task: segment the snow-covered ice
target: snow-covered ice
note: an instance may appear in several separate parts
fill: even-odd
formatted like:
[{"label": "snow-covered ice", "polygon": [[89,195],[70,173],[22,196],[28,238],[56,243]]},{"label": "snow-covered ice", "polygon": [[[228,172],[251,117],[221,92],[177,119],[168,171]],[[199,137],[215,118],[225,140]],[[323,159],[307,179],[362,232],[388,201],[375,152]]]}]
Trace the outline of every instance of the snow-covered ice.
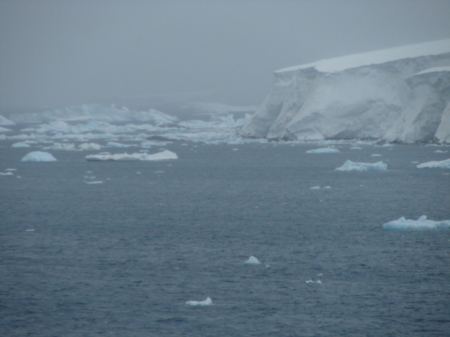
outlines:
[{"label": "snow-covered ice", "polygon": [[261,263],[255,256],[251,256],[248,258],[249,259],[244,262],[247,264],[261,264]]},{"label": "snow-covered ice", "polygon": [[189,306],[207,306],[212,305],[212,301],[210,297],[208,297],[203,301],[193,301],[195,300],[187,301],[185,304]]},{"label": "snow-covered ice", "polygon": [[450,169],[450,159],[446,159],[448,160],[438,161],[433,161],[422,163],[417,165],[417,168],[421,169],[422,168],[441,169]]},{"label": "snow-covered ice", "polygon": [[23,162],[46,162],[57,161],[57,159],[47,152],[37,151],[33,151],[24,156],[21,160]]},{"label": "snow-covered ice", "polygon": [[306,151],[307,154],[316,154],[333,153],[338,153],[341,151],[337,150],[339,149],[333,148],[327,147],[329,148],[322,148],[310,150]]},{"label": "snow-covered ice", "polygon": [[383,229],[394,230],[418,230],[441,229],[450,229],[450,220],[436,221],[426,219],[428,218],[424,215],[417,220],[408,220],[402,217],[397,220],[391,221],[383,225]]},{"label": "snow-covered ice", "polygon": [[361,172],[378,171],[386,171],[387,169],[387,164],[383,163],[382,161],[374,163],[353,162],[349,160],[347,160],[342,166],[335,169],[335,171],[357,171]]},{"label": "snow-covered ice", "polygon": [[84,158],[89,161],[154,161],[165,160],[178,159],[177,154],[173,152],[168,150],[163,151],[155,154],[139,153],[127,154],[128,153],[120,154],[109,154],[109,153],[93,155],[89,155]]}]

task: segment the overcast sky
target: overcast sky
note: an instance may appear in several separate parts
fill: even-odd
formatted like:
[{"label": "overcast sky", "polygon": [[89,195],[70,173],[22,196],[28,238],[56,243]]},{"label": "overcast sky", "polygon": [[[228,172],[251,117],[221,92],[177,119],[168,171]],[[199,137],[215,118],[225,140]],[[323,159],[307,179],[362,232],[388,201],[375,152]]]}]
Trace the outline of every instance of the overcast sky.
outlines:
[{"label": "overcast sky", "polygon": [[0,0],[0,109],[37,108],[76,104],[117,97],[140,96],[208,90],[218,90],[229,104],[259,104],[270,90],[273,70],[285,67],[343,55],[421,42],[450,38],[450,0],[331,0],[277,1],[249,0],[232,1],[196,0],[183,1],[91,0],[28,0]]}]

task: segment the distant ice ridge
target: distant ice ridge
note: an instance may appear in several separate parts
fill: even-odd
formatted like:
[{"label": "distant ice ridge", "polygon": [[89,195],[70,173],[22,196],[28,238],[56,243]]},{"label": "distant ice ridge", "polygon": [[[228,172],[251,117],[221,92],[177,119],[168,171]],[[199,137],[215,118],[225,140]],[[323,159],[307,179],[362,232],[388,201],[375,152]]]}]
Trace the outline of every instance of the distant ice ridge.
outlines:
[{"label": "distant ice ridge", "polygon": [[1,115],[0,116],[0,126],[5,126],[12,125],[16,124],[14,122],[8,119]]},{"label": "distant ice ridge", "polygon": [[450,40],[437,41],[341,57],[283,69],[275,71],[275,85],[249,122],[241,129],[241,136],[253,138],[312,140],[333,139],[366,139],[370,138],[411,143],[436,140],[440,142],[450,142],[450,97],[448,93],[450,86]]},{"label": "distant ice ridge", "polygon": [[177,154],[173,152],[168,150],[163,151],[155,154],[139,153],[127,154],[128,153],[120,154],[111,154],[107,153],[94,155],[89,155],[85,157],[87,161],[154,161],[165,160],[178,159]]},{"label": "distant ice ridge", "polygon": [[29,153],[23,157],[21,161],[24,162],[46,162],[57,161],[57,159],[47,152],[38,151],[34,151]]},{"label": "distant ice ridge", "polygon": [[318,148],[320,149],[315,149],[306,151],[307,154],[316,154],[333,153],[337,153],[341,152],[337,149],[333,148]]},{"label": "distant ice ridge", "polygon": [[422,168],[446,169],[450,169],[450,159],[446,159],[448,160],[438,161],[433,161],[422,163],[417,165],[417,168],[421,169]]},{"label": "distant ice ridge", "polygon": [[89,105],[71,106],[61,109],[57,109],[44,112],[11,114],[10,119],[17,123],[47,123],[55,121],[63,121],[67,122],[84,121],[92,119],[102,122],[112,123],[135,122],[151,122],[157,125],[160,125],[166,123],[172,123],[178,120],[176,117],[168,115],[156,110],[152,109],[146,112],[142,111],[131,111],[126,108],[118,108],[113,105],[110,108],[95,104],[91,104]]},{"label": "distant ice ridge", "polygon": [[353,162],[349,160],[347,160],[342,166],[335,169],[335,171],[357,171],[361,172],[378,171],[386,171],[387,169],[387,164],[386,164],[381,161],[374,163],[369,163]]},{"label": "distant ice ridge", "polygon": [[248,258],[249,259],[244,262],[247,264],[261,264],[261,263],[256,257],[252,256],[251,256]]},{"label": "distant ice ridge", "polygon": [[212,301],[210,297],[208,297],[203,301],[193,301],[195,300],[187,301],[185,304],[189,306],[205,306],[212,305]]},{"label": "distant ice ridge", "polygon": [[385,224],[383,226],[384,229],[393,230],[418,230],[441,229],[450,229],[450,220],[439,221],[427,220],[427,217],[424,215],[417,220],[408,220],[402,217],[397,220],[392,221]]}]

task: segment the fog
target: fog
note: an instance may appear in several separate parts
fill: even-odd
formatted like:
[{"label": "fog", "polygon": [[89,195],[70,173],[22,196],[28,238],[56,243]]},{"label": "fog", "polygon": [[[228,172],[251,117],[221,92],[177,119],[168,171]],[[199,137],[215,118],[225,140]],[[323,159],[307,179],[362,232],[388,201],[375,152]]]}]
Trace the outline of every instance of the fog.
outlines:
[{"label": "fog", "polygon": [[290,1],[103,1],[47,1],[0,1],[0,110],[5,111],[17,111],[23,109],[41,109],[81,103],[126,101],[162,97],[184,97],[198,93],[197,99],[208,99],[207,94],[214,93],[213,98],[229,104],[259,104],[271,88],[273,71],[285,67],[343,55],[421,42],[450,38],[450,1],[379,0],[369,1],[320,0]]}]

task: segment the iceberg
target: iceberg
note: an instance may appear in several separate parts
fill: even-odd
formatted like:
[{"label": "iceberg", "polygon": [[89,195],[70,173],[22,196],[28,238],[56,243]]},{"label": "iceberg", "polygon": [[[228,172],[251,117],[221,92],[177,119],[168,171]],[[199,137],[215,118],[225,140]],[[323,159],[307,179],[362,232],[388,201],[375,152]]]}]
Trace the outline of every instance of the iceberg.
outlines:
[{"label": "iceberg", "polygon": [[441,169],[450,169],[450,159],[446,159],[448,160],[438,161],[432,161],[419,164],[416,167],[420,169],[422,168]]},{"label": "iceberg", "polygon": [[163,160],[178,159],[177,154],[173,152],[168,150],[163,151],[155,154],[139,153],[127,154],[128,153],[120,154],[111,154],[107,153],[94,155],[89,155],[85,157],[87,161],[156,161]]},{"label": "iceberg", "polygon": [[427,217],[424,215],[417,220],[408,220],[402,217],[397,220],[391,221],[383,225],[383,228],[389,230],[418,230],[441,229],[450,229],[450,220],[439,221],[427,220]]},{"label": "iceberg", "polygon": [[382,161],[374,163],[369,163],[353,162],[349,160],[347,160],[342,166],[335,169],[335,171],[348,171],[346,172],[353,171],[363,172],[376,171],[386,171],[387,169],[387,164],[383,163]]},{"label": "iceberg", "polygon": [[88,104],[90,105],[71,106],[59,109],[48,111],[32,113],[23,113],[11,114],[10,119],[16,123],[48,123],[56,121],[75,122],[90,120],[96,120],[101,122],[112,123],[137,122],[152,122],[157,125],[161,125],[167,123],[172,123],[178,120],[177,117],[171,116],[159,111],[152,109],[146,112],[142,111],[132,111],[126,108],[118,108],[113,105],[110,107],[106,107],[96,104]]},{"label": "iceberg", "polygon": [[448,39],[346,56],[283,69],[274,72],[275,80],[274,86],[248,123],[244,125],[240,132],[243,137],[307,141],[329,139],[384,139],[388,141],[413,142],[436,140],[443,142],[450,142],[450,99],[448,92],[450,85],[450,39]]},{"label": "iceberg", "polygon": [[261,264],[261,263],[256,257],[252,256],[251,256],[248,258],[249,259],[244,262],[247,264]]},{"label": "iceberg", "polygon": [[0,115],[0,126],[3,126],[14,125],[16,124],[12,121],[4,117],[5,116]]},{"label": "iceberg", "polygon": [[57,161],[57,159],[47,152],[37,151],[33,151],[35,152],[31,152],[24,156],[21,160],[23,162],[46,162]]},{"label": "iceberg", "polygon": [[212,305],[212,301],[210,297],[208,297],[203,301],[196,301],[190,300],[192,301],[187,301],[185,304],[189,306],[207,306]]},{"label": "iceberg", "polygon": [[337,149],[333,148],[318,148],[320,149],[315,149],[306,151],[307,154],[316,154],[333,153],[337,153],[341,152]]}]

